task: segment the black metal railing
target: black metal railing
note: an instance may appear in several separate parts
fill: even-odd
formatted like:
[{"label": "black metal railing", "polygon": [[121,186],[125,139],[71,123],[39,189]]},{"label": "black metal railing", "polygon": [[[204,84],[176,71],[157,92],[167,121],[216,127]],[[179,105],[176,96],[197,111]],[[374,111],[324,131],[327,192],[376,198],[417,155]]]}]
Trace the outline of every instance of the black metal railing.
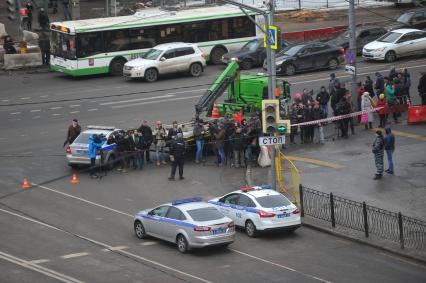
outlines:
[{"label": "black metal railing", "polygon": [[333,195],[333,193],[325,193],[300,185],[301,216],[308,215],[312,217],[331,222],[332,227],[340,226],[363,232],[365,237],[369,237],[370,234],[398,243],[402,249],[406,246],[418,249],[426,249],[426,222],[421,220],[402,215],[400,212],[396,213],[368,205],[364,202],[358,202],[341,197]]}]

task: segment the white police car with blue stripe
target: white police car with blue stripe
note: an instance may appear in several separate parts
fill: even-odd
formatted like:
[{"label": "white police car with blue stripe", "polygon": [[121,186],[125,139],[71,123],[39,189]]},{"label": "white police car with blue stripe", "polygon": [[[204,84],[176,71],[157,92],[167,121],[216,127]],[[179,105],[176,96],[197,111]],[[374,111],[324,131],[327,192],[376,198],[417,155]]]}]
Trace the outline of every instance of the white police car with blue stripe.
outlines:
[{"label": "white police car with blue stripe", "polygon": [[300,210],[296,206],[282,194],[276,191],[272,190],[269,184],[260,186],[245,188],[232,192],[221,197],[210,200],[209,203],[214,205],[225,215],[234,220],[236,226],[244,227],[246,232],[249,237],[253,237],[257,236],[259,230],[267,230],[280,229],[293,231],[301,226]]},{"label": "white police car with blue stripe", "polygon": [[233,242],[235,237],[235,231],[234,222],[230,218],[225,216],[214,206],[203,201],[199,197],[172,201],[171,203],[164,204],[152,209],[143,210],[137,213],[134,218],[134,228],[136,236],[141,239],[151,236],[170,242],[176,243],[179,251],[184,253],[193,248],[199,248],[218,245],[226,246]]}]

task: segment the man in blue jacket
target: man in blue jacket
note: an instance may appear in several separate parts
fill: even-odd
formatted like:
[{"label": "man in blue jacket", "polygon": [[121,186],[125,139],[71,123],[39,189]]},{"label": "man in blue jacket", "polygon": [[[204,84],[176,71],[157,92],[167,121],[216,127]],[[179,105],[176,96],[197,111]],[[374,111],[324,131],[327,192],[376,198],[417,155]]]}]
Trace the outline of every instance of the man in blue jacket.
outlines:
[{"label": "man in blue jacket", "polygon": [[385,145],[384,146],[386,153],[388,161],[388,168],[385,172],[389,174],[394,174],[393,154],[395,149],[395,138],[391,131],[391,130],[388,126],[385,130],[386,134],[384,141]]},{"label": "man in blue jacket", "polygon": [[105,141],[105,136],[101,135],[92,134],[89,138],[88,152],[88,156],[90,160],[89,176],[92,178],[97,178],[96,171],[96,165],[95,163],[97,154],[99,149],[101,148]]}]

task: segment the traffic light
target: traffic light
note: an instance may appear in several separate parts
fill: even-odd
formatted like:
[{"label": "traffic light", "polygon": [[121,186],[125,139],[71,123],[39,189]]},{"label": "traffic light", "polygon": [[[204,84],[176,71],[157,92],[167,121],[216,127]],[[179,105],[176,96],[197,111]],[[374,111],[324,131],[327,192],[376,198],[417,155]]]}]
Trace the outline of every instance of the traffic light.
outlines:
[{"label": "traffic light", "polygon": [[7,0],[7,9],[9,16],[8,14],[8,19],[12,21],[15,21],[16,19],[16,11],[15,0]]},{"label": "traffic light", "polygon": [[290,134],[291,130],[291,124],[290,120],[278,120],[277,123],[277,132],[281,134]]},{"label": "traffic light", "polygon": [[262,100],[262,127],[263,133],[268,134],[274,134],[277,130],[277,122],[279,115],[279,101],[275,99],[270,99],[266,100]]}]

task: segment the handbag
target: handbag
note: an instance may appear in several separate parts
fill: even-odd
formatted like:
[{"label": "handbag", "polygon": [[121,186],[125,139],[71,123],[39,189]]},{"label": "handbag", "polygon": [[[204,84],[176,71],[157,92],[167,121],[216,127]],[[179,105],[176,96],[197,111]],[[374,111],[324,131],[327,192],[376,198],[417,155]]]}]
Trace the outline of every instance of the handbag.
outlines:
[{"label": "handbag", "polygon": [[363,113],[361,116],[361,123],[363,124],[367,124],[368,122],[368,115],[367,113]]}]

